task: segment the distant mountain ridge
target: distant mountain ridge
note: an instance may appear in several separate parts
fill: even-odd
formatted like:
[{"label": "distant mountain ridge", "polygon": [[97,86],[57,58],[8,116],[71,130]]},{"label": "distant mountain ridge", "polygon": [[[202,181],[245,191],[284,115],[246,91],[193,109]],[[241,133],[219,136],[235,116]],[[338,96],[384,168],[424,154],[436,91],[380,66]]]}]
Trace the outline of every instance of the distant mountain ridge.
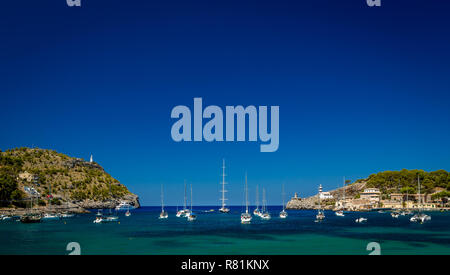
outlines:
[{"label": "distant mountain ridge", "polygon": [[55,206],[66,204],[83,208],[112,208],[122,201],[126,201],[136,207],[140,207],[138,196],[130,192],[127,187],[111,176],[97,163],[71,157],[53,150],[21,147],[0,152],[0,203],[3,207],[12,205],[16,207],[24,207],[23,201],[27,201],[32,195],[37,200],[37,204],[44,207],[51,203]]}]

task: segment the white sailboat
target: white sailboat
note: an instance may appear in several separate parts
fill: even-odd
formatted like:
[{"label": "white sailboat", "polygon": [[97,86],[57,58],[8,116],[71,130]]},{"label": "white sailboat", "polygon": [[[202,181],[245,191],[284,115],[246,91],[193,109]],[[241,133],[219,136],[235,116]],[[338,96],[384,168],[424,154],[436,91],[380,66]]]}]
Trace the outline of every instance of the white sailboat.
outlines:
[{"label": "white sailboat", "polygon": [[342,205],[342,209],[339,210],[335,212],[335,215],[340,217],[344,217],[345,216],[344,213],[343,209],[344,211],[345,195],[345,178],[344,176],[343,183],[343,194]]},{"label": "white sailboat", "polygon": [[163,185],[161,185],[161,212],[159,218],[160,219],[166,219],[168,218],[168,214],[164,209],[164,200]]},{"label": "white sailboat", "polygon": [[259,208],[259,192],[258,185],[256,185],[256,207],[253,212],[253,214],[257,216],[261,216],[262,213],[261,212]]},{"label": "white sailboat", "polygon": [[195,221],[197,219],[197,215],[196,217],[195,213],[193,213],[192,206],[193,205],[192,198],[192,184],[190,185],[191,189],[191,201],[190,199],[191,206],[190,211],[188,213],[187,217],[188,221]]},{"label": "white sailboat", "polygon": [[282,186],[282,198],[283,208],[279,215],[279,217],[283,219],[287,218],[288,215],[286,211],[285,210],[285,198],[284,183]]},{"label": "white sailboat", "polygon": [[265,188],[263,188],[263,196],[262,207],[262,211],[261,218],[267,220],[271,219],[271,216],[267,210],[267,206],[266,197]]},{"label": "white sailboat", "polygon": [[226,206],[225,200],[226,202],[225,194],[227,191],[225,189],[225,183],[226,185],[225,178],[225,161],[223,158],[223,163],[222,184],[222,197],[221,199],[222,203],[222,207],[218,210],[222,213],[228,213],[230,211]]},{"label": "white sailboat", "polygon": [[252,219],[252,216],[249,214],[248,209],[248,193],[247,176],[247,172],[245,175],[245,189],[246,207],[246,212],[241,214],[241,223],[246,224],[250,223]]},{"label": "white sailboat", "polygon": [[[112,210],[112,208],[109,208],[109,214],[106,216],[101,218],[101,222],[105,223],[108,222],[115,222],[119,220],[119,217],[117,215],[113,215]],[[110,189],[110,194],[112,198],[113,193],[112,195],[111,186],[111,182],[109,187]]]},{"label": "white sailboat", "polygon": [[417,214],[416,214],[412,217],[410,219],[411,222],[416,222],[423,223],[426,221],[432,220],[430,216],[425,214],[426,213],[422,213],[422,210],[421,205],[422,207],[421,198],[420,179],[418,174],[418,189],[419,197],[418,206],[419,210]]},{"label": "white sailboat", "polygon": [[323,186],[319,185],[319,189],[318,200],[319,205],[318,214],[317,213],[315,222],[319,222],[324,220],[325,218],[324,211],[322,209],[321,204],[321,200],[320,196],[322,192],[322,187]]},{"label": "white sailboat", "polygon": [[181,210],[177,211],[176,217],[186,217],[188,216],[190,211],[187,208],[187,189],[186,182],[185,180],[184,187],[184,208]]},{"label": "white sailboat", "polygon": [[[51,213],[45,213],[42,218],[42,220],[59,220],[60,218],[61,217],[57,214]],[[51,200],[53,197],[51,191],[51,185],[50,183],[48,199],[49,201],[49,207],[47,208],[51,209]]]}]

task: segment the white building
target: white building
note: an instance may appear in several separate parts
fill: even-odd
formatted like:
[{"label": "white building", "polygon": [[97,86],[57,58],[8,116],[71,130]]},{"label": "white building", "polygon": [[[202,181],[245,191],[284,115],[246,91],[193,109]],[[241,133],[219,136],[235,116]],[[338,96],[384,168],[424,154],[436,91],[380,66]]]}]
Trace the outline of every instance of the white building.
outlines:
[{"label": "white building", "polygon": [[330,192],[320,192],[320,199],[333,199],[333,195],[330,194]]}]

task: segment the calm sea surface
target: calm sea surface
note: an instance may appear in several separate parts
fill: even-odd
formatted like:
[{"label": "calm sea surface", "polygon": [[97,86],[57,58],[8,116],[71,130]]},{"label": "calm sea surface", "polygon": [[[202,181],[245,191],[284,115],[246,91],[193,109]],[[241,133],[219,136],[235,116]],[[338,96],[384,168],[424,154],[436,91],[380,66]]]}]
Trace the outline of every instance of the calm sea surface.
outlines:
[{"label": "calm sea surface", "polygon": [[[216,207],[193,207],[198,217],[194,223],[175,216],[176,207],[167,207],[170,219],[158,220],[160,207],[145,207],[132,211],[131,217],[125,217],[123,212],[119,212],[120,223],[94,224],[95,212],[64,220],[43,222],[39,224],[23,224],[13,221],[0,221],[0,254],[68,254],[66,247],[69,242],[78,242],[81,247],[81,254],[370,254],[366,249],[369,242],[378,242],[381,247],[381,254],[450,254],[450,212],[430,212],[432,220],[424,224],[411,223],[408,216],[401,216],[394,220],[389,213],[346,213],[346,217],[338,217],[331,211],[325,212],[326,220],[320,223],[314,222],[316,212],[307,210],[297,211],[288,211],[289,217],[284,220],[277,217],[281,207],[268,207],[273,219],[266,221],[254,216],[251,224],[240,224],[241,207],[231,207],[231,213],[219,214]],[[364,224],[356,224],[354,219],[365,216],[369,220]],[[217,211],[211,213],[203,212],[212,208]]]}]

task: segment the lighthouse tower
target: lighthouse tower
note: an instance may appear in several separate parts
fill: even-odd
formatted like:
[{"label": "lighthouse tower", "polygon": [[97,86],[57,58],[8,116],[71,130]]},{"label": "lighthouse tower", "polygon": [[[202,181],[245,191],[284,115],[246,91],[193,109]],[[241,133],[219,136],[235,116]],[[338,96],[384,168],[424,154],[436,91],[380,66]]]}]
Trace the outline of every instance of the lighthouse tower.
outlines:
[{"label": "lighthouse tower", "polygon": [[93,157],[91,153],[90,159],[90,163],[93,163]]}]

